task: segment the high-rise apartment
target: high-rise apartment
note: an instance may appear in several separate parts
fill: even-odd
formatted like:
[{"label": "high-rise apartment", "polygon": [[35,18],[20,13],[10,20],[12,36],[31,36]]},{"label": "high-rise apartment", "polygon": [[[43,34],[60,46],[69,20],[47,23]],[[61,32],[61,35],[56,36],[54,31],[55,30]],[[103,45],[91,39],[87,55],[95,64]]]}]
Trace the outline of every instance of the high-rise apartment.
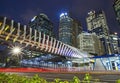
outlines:
[{"label": "high-rise apartment", "polygon": [[60,16],[59,31],[59,40],[65,43],[66,44],[68,44],[75,47],[77,46],[76,40],[77,42],[77,36],[80,32],[81,33],[82,30],[81,23],[75,19],[72,18],[72,16],[71,18],[69,14],[65,12],[66,13],[62,13]]}]

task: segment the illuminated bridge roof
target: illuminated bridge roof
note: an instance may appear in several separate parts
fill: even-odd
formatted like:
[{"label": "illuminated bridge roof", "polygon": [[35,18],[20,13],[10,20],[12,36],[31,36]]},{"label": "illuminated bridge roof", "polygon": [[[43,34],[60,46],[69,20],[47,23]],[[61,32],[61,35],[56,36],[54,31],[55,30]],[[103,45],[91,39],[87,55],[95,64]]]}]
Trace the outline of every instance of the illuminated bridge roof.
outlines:
[{"label": "illuminated bridge roof", "polygon": [[25,24],[24,26],[19,23],[14,22],[14,20],[7,19],[6,17],[0,17],[0,39],[6,41],[10,41],[14,42],[12,43],[17,42],[21,44],[24,44],[26,47],[29,46],[33,47],[38,50],[41,51],[48,53],[55,54],[63,56],[71,57],[75,57],[80,58],[87,57],[90,55],[85,52],[81,51],[81,50],[71,46],[63,43],[64,42],[59,41],[54,38],[49,36],[37,31],[37,30],[31,28],[26,26]]}]

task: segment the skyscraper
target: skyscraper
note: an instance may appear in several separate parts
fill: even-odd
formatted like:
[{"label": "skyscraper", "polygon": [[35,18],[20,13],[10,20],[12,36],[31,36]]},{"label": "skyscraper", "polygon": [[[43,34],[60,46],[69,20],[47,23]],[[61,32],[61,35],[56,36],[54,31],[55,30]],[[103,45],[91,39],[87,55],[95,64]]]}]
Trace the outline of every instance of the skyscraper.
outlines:
[{"label": "skyscraper", "polygon": [[105,13],[102,11],[94,12],[96,11],[91,11],[88,13],[88,17],[86,18],[88,31],[92,33],[95,33],[100,37],[108,36],[109,32],[109,30],[106,20]]},{"label": "skyscraper", "polygon": [[82,30],[81,23],[75,19],[71,18],[69,14],[65,12],[66,13],[62,13],[60,16],[59,31],[59,40],[65,43],[66,44],[68,44],[75,47],[77,46],[76,40],[77,42],[77,36],[80,32],[81,33]]},{"label": "skyscraper", "polygon": [[116,18],[120,24],[120,0],[114,0],[114,2],[113,6],[116,16]]},{"label": "skyscraper", "polygon": [[78,35],[77,40],[78,44],[78,48],[91,54],[96,55],[103,55],[104,54],[104,50],[103,45],[98,36],[95,34],[94,33],[82,32],[82,33]]},{"label": "skyscraper", "polygon": [[[48,18],[48,16],[42,13],[40,13],[39,15],[35,16],[31,19],[31,21],[29,22],[29,27],[31,27],[32,29],[36,29],[37,32],[41,32],[42,33],[42,35],[41,35],[44,40],[45,37],[46,41],[44,41],[43,43],[48,41],[47,40],[49,38],[50,39],[50,37],[55,37],[54,33],[53,33],[53,23],[50,21],[50,19]],[[49,54],[40,52],[40,53],[35,52],[33,53],[33,51],[31,51],[32,56],[34,54],[41,56],[43,55],[43,56],[48,56]],[[48,36],[45,36],[45,35],[48,35]],[[44,36],[43,34],[45,34]],[[34,34],[34,33],[33,33]],[[48,37],[49,36],[49,37]]]},{"label": "skyscraper", "polygon": [[54,36],[53,31],[53,24],[49,19],[47,16],[48,15],[46,15],[42,13],[38,15],[33,17],[29,23],[29,27],[33,28],[31,29],[35,29],[39,32],[42,32],[43,33],[50,36]]},{"label": "skyscraper", "polygon": [[92,11],[89,12],[87,18],[86,19],[88,31],[91,33],[95,33],[97,36],[98,34],[98,36],[102,42],[104,46],[105,51],[106,53],[104,54],[112,54],[111,48],[110,44],[111,46],[111,42],[109,40],[109,30],[106,19],[105,14],[103,11],[98,11],[96,12],[92,10]]}]

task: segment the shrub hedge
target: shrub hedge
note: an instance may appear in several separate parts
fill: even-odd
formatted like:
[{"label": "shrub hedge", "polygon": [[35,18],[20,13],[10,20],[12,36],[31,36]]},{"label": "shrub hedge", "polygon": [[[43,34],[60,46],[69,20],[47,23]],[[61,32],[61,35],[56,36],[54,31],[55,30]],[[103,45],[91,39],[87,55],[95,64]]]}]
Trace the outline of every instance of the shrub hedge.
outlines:
[{"label": "shrub hedge", "polygon": [[[74,76],[73,79],[69,81],[65,80],[64,81],[58,78],[55,79],[51,82],[49,82],[43,78],[38,75],[37,74],[30,78],[31,77],[22,76],[15,74],[10,74],[0,73],[0,83],[91,83],[92,80],[92,83],[97,83],[97,82],[101,83],[99,81],[101,80],[97,79],[93,79],[89,74],[85,74],[84,78],[82,79],[84,80],[80,80],[78,77]],[[116,83],[120,83],[120,79],[119,78],[116,82]]]}]

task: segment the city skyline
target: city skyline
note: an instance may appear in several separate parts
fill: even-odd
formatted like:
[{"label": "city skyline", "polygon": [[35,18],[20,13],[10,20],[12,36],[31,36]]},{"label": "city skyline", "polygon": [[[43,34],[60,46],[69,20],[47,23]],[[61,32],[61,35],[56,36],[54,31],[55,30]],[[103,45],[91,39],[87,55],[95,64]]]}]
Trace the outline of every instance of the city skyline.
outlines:
[{"label": "city skyline", "polygon": [[48,1],[40,0],[42,1],[37,0],[33,1],[29,0],[23,1],[24,0],[20,1],[10,0],[12,1],[6,0],[2,0],[0,1],[2,5],[1,4],[0,11],[1,9],[0,14],[1,16],[5,16],[16,21],[27,25],[30,20],[35,16],[41,13],[45,13],[48,17],[54,24],[54,31],[58,31],[59,21],[59,15],[63,12],[70,12],[74,18],[75,18],[80,21],[81,21],[83,29],[84,30],[86,31],[87,29],[86,21],[87,13],[91,10],[100,11],[98,10],[103,10],[105,13],[107,19],[108,25],[108,26],[110,29],[110,31],[117,32],[120,37],[120,29],[118,23],[116,19],[115,13],[113,8],[113,4],[114,0],[109,0],[103,1],[105,0],[100,0],[94,1],[96,0],[87,1],[89,0],[80,1],[78,0],[74,1],[70,0],[64,1],[62,0],[58,1],[54,0],[50,1],[53,3],[49,3]]},{"label": "city skyline", "polygon": [[[71,0],[63,1],[56,1],[52,0],[50,4],[46,1],[41,0],[41,1],[37,0],[33,1],[32,0],[20,1],[11,0],[13,1],[4,0],[6,1],[1,0],[2,6],[1,4],[0,11],[0,47],[5,50],[0,50],[0,63],[2,63],[2,67],[10,67],[14,66],[19,67],[35,67],[42,68],[40,67],[47,68],[68,68],[78,67],[80,71],[81,70],[94,70],[98,69],[107,70],[120,70],[119,65],[120,67],[120,37],[118,37],[117,34],[120,36],[120,26],[116,19],[116,18],[113,6],[114,0],[105,0],[107,1],[99,0],[95,1],[95,0],[88,1],[88,0],[81,1],[77,0],[74,2]],[[54,25],[54,33],[58,36],[59,34],[59,39],[57,36],[55,39],[53,34],[52,36],[53,27]],[[111,34],[111,32],[117,32],[117,33]],[[3,47],[6,46],[5,48]]]}]

